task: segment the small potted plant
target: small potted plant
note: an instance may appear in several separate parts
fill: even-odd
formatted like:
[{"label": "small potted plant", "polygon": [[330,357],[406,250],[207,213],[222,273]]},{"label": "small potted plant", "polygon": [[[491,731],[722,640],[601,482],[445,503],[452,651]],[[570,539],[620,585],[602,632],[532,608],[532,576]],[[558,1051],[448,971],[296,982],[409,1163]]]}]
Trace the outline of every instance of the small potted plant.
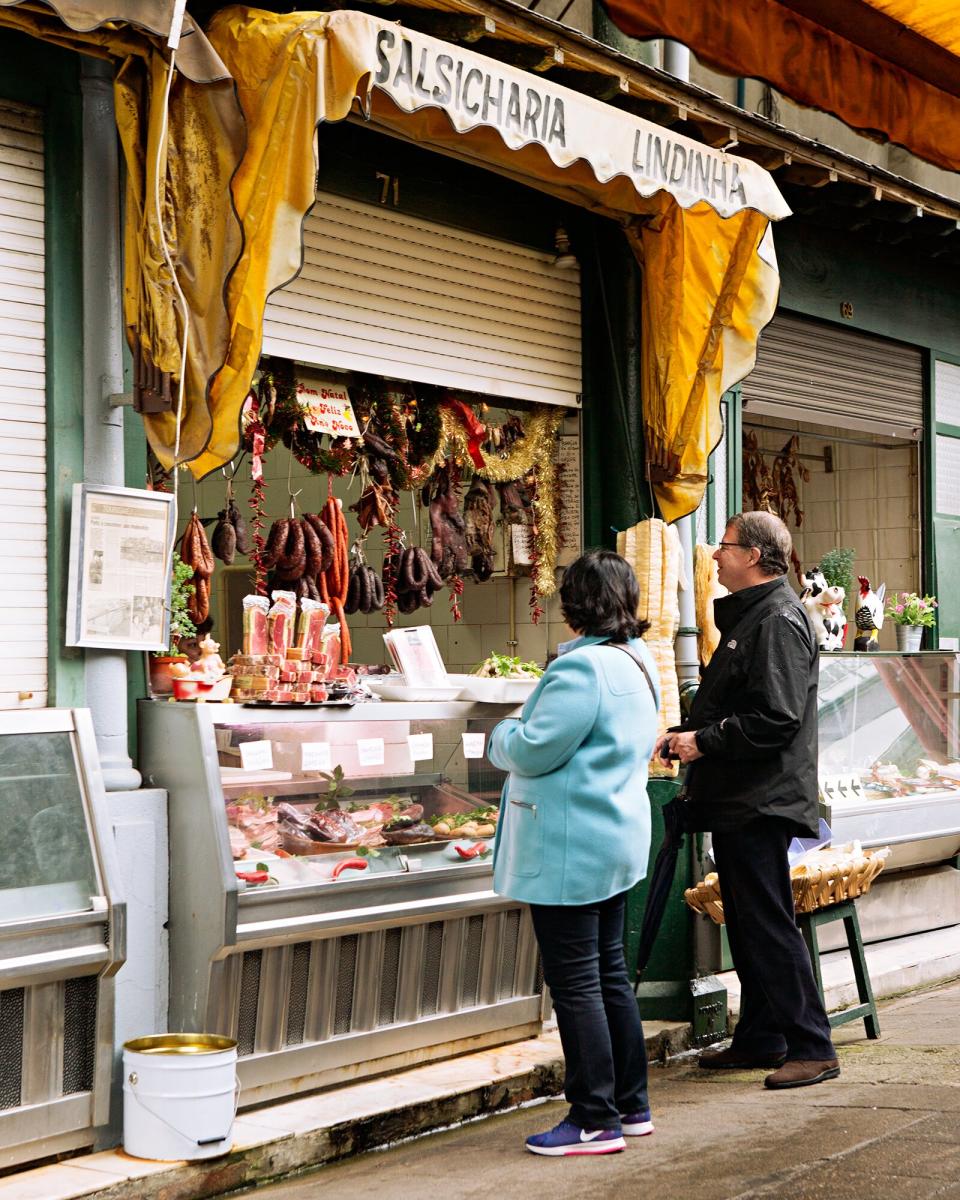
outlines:
[{"label": "small potted plant", "polygon": [[172,664],[187,662],[187,656],[179,651],[181,642],[195,636],[197,631],[188,609],[188,602],[195,589],[191,581],[194,573],[192,567],[182,561],[178,553],[174,550],[169,611],[170,617],[169,646],[164,650],[150,654],[150,689],[153,696],[169,696],[174,692],[171,671]]},{"label": "small potted plant", "polygon": [[885,613],[895,622],[898,650],[916,651],[921,648],[923,629],[932,627],[935,622],[935,610],[938,606],[936,598],[932,596],[921,596],[915,592],[897,592],[888,598]]}]

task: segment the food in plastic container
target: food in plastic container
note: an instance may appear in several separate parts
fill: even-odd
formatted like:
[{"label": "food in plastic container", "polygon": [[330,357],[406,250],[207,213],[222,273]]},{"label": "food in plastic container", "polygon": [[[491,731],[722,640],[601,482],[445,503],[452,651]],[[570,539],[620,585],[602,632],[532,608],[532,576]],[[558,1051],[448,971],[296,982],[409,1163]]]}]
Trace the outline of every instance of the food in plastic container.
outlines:
[{"label": "food in plastic container", "polygon": [[267,648],[269,653],[280,655],[285,661],[287,649],[292,645],[296,615],[296,598],[294,592],[276,591],[272,597],[273,602],[267,616]]},{"label": "food in plastic container", "polygon": [[249,656],[266,654],[267,649],[267,616],[269,608],[269,600],[263,596],[252,594],[243,597],[243,654]]},{"label": "food in plastic container", "polygon": [[305,598],[300,601],[300,612],[297,624],[296,641],[296,648],[302,651],[301,657],[309,662],[315,652],[322,652],[323,630],[330,611],[328,606],[322,602]]}]

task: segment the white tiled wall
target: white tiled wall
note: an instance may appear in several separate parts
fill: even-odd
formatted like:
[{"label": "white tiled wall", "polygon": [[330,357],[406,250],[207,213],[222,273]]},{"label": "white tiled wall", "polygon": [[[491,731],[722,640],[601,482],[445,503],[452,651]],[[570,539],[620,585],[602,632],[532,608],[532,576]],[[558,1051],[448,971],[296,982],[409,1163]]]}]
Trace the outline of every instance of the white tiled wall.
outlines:
[{"label": "white tiled wall", "polygon": [[[807,483],[796,477],[804,520],[799,530],[790,526],[803,568],[815,565],[826,550],[839,546],[852,547],[857,554],[853,573],[867,576],[875,588],[885,581],[887,592],[920,589],[919,459],[917,445],[903,441],[894,449],[879,448],[894,444],[894,439],[794,422],[770,421],[744,413],[744,428],[755,433],[762,448],[776,451],[782,448],[793,432],[800,432],[801,461],[811,474]],[[895,649],[894,626],[888,621],[881,633],[881,648]],[[832,447],[833,471],[827,473],[823,457],[825,445]],[[868,445],[854,445],[830,439],[854,436]]]}]

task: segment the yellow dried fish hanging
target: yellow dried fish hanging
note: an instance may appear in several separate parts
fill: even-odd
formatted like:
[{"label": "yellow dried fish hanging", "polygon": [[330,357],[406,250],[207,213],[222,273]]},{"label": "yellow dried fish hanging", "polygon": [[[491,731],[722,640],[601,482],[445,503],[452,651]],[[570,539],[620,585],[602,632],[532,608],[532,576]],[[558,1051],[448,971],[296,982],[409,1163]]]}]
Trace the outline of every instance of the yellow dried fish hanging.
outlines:
[{"label": "yellow dried fish hanging", "polygon": [[707,544],[697,543],[694,554],[694,564],[696,619],[699,631],[698,638],[698,653],[701,665],[704,668],[710,661],[719,643],[720,635],[713,618],[713,600],[728,594],[727,589],[719,583],[717,562],[712,558],[716,548]]}]

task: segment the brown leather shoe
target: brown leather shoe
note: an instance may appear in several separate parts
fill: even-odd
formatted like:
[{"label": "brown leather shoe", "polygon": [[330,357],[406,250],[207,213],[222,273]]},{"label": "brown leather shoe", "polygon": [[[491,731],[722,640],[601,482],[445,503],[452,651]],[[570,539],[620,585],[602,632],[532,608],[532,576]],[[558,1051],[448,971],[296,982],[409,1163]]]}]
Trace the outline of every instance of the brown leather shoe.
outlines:
[{"label": "brown leather shoe", "polygon": [[725,1049],[704,1051],[700,1056],[698,1062],[700,1068],[708,1070],[738,1070],[767,1069],[781,1066],[785,1060],[785,1055],[752,1055],[731,1047]]},{"label": "brown leather shoe", "polygon": [[840,1076],[839,1060],[835,1059],[814,1061],[792,1060],[785,1062],[783,1066],[765,1079],[765,1087],[773,1089],[785,1089],[812,1085]]}]

